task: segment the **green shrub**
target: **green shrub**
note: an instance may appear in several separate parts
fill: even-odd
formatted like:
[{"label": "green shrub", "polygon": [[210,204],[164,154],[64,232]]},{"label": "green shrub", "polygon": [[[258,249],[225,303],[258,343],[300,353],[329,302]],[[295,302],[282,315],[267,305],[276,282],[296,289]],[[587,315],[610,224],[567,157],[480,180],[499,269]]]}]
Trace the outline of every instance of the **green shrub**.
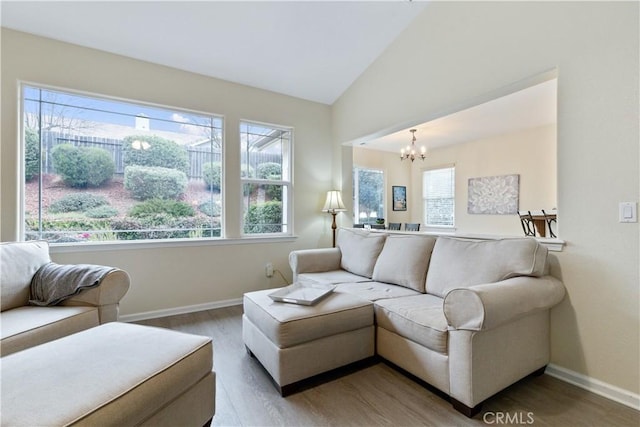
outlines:
[{"label": "green shrub", "polygon": [[80,147],[79,149],[83,154],[83,156],[88,165],[87,185],[91,187],[98,187],[104,183],[111,179],[116,170],[115,163],[110,153],[106,150],[95,147]]},{"label": "green shrub", "polygon": [[220,191],[222,167],[220,162],[214,162],[212,163],[204,163],[202,170],[202,175],[208,190],[216,191]]},{"label": "green shrub", "polygon": [[265,188],[267,200],[268,199],[272,201],[280,201],[282,200],[282,196],[283,186],[279,185],[266,185]]},{"label": "green shrub", "polygon": [[135,205],[129,212],[129,216],[137,218],[152,216],[159,214],[166,214],[172,217],[190,217],[195,215],[195,211],[192,206],[187,203],[179,201],[163,199],[151,199]]},{"label": "green shrub", "polygon": [[123,149],[123,161],[125,166],[134,166],[161,167],[171,169],[176,169],[186,173],[189,171],[189,165],[188,154],[185,148],[170,140],[156,136],[137,135],[124,138],[122,147]]},{"label": "green shrub", "polygon": [[89,193],[72,193],[66,195],[52,203],[49,208],[49,212],[54,213],[77,212],[82,212],[108,204],[108,201],[102,196]]},{"label": "green shrub", "polygon": [[129,166],[125,168],[124,181],[124,187],[131,192],[133,198],[140,200],[157,199],[176,199],[184,193],[187,187],[187,178],[185,173],[178,170],[159,167]]},{"label": "green shrub", "polygon": [[90,209],[89,209],[84,212],[87,217],[92,218],[104,219],[105,218],[111,218],[118,215],[118,210],[111,206],[104,205]]},{"label": "green shrub", "polygon": [[282,203],[278,201],[272,201],[261,204],[250,205],[244,220],[244,232],[248,234],[265,233],[274,233],[282,231]]},{"label": "green shrub", "polygon": [[221,209],[220,204],[212,200],[205,200],[200,202],[198,206],[198,210],[202,213],[210,217],[219,217],[221,214]]},{"label": "green shrub", "polygon": [[57,173],[60,174],[65,183],[72,187],[81,187],[86,186],[88,171],[87,163],[82,161],[82,157],[80,152],[77,148],[70,144],[62,144],[55,147],[52,152],[53,165]]},{"label": "green shrub", "polygon": [[26,129],[25,134],[25,180],[28,181],[32,180],[35,176],[39,174],[40,157],[39,152],[39,138],[38,133],[31,129]]},{"label": "green shrub", "polygon": [[55,147],[52,152],[53,163],[56,173],[60,174],[64,182],[69,186],[82,188],[87,186],[96,187],[100,186],[111,178],[115,171],[115,163],[108,151],[95,147],[75,147],[70,144],[62,144]]},{"label": "green shrub", "polygon": [[281,166],[279,163],[271,162],[265,162],[267,163],[262,163],[257,166],[256,171],[256,178],[261,179],[280,180],[282,174],[281,170]]},{"label": "green shrub", "polygon": [[[258,179],[281,180],[281,165],[278,163],[272,162],[260,163],[255,171]],[[282,200],[282,185],[265,185],[264,187],[266,194],[267,200],[277,201]]]}]

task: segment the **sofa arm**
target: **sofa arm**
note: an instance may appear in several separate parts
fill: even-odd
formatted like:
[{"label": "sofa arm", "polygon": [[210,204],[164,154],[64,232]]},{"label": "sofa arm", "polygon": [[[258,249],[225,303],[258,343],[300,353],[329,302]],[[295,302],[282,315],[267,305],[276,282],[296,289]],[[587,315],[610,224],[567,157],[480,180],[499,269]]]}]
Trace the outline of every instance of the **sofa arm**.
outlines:
[{"label": "sofa arm", "polygon": [[491,329],[514,320],[542,310],[548,310],[563,299],[565,292],[564,286],[560,281],[550,276],[536,277],[523,276],[509,279],[494,283],[478,285],[465,288],[451,290],[444,298],[444,313],[449,326],[454,329],[477,331]]},{"label": "sofa arm", "polygon": [[118,269],[114,269],[104,276],[99,286],[88,289],[83,291],[79,294],[65,300],[61,305],[68,306],[93,306],[99,308],[100,324],[117,320],[118,314],[118,304],[130,287],[130,277],[125,271]]},{"label": "sofa arm", "polygon": [[289,256],[289,263],[293,273],[293,277],[294,283],[297,279],[297,275],[301,273],[309,273],[331,271],[340,269],[341,259],[341,251],[337,248],[322,248],[320,249],[297,250],[291,252]]}]

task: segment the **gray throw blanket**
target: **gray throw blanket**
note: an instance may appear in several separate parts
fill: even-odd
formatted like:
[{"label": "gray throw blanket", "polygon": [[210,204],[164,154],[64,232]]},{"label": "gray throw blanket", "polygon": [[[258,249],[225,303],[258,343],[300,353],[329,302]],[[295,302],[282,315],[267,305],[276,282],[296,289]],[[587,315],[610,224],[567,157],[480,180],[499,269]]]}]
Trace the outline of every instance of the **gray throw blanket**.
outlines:
[{"label": "gray throw blanket", "polygon": [[33,305],[44,306],[55,305],[85,290],[99,285],[103,278],[115,268],[105,266],[85,264],[76,264],[62,265],[51,262],[40,267],[33,277],[30,286],[30,299],[29,303]]}]

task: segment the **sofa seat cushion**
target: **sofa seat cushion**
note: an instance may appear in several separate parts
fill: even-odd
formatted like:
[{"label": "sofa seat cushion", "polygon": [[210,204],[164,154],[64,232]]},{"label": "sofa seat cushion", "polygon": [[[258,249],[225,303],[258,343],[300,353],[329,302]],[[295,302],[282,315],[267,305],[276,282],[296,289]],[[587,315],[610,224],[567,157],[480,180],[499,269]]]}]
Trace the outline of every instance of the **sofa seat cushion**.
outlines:
[{"label": "sofa seat cushion", "polygon": [[[139,425],[156,412],[169,404],[203,379],[211,376],[213,356],[210,338],[152,327],[112,322],[2,358],[2,425],[67,425],[77,423],[83,425]],[[201,404],[213,407],[213,401]]]},{"label": "sofa seat cushion", "polygon": [[389,283],[410,288],[423,293],[425,292],[425,283],[430,257],[436,241],[436,237],[419,235],[389,235],[386,240],[375,265],[372,278],[376,281]]},{"label": "sofa seat cushion", "polygon": [[273,344],[280,348],[287,348],[304,343],[373,325],[374,319],[372,302],[349,294],[333,293],[311,306],[300,305],[273,301],[269,296],[273,289],[245,293],[243,298],[244,314]]},{"label": "sofa seat cushion", "polygon": [[47,241],[30,241],[28,242],[8,242],[0,244],[0,287],[1,293],[0,297],[1,311],[23,306],[28,304],[31,280],[38,269],[51,261],[49,254],[49,247]]},{"label": "sofa seat cushion", "polygon": [[337,245],[341,252],[341,262],[340,267],[345,270],[357,275],[372,278],[374,267],[377,259],[383,247],[387,235],[382,233],[372,233],[367,230],[357,230],[340,228],[337,238]]},{"label": "sofa seat cushion", "polygon": [[311,281],[315,282],[336,284],[343,283],[371,282],[370,278],[357,275],[344,270],[333,270],[333,271],[306,273],[302,273],[297,276],[298,281]]},{"label": "sofa seat cushion", "polygon": [[1,312],[0,315],[0,354],[4,356],[24,349],[50,341],[99,325],[99,316],[97,307],[81,306],[56,306],[52,307],[24,306]]},{"label": "sofa seat cushion", "polygon": [[523,276],[541,277],[549,270],[546,263],[548,252],[547,248],[532,238],[520,238],[480,241],[474,241],[452,238],[438,237],[432,254],[426,281],[426,292],[443,298],[451,289],[467,288],[471,286],[496,282],[514,277]]},{"label": "sofa seat cushion", "polygon": [[443,299],[432,295],[422,294],[414,296],[379,300],[374,303],[377,326],[397,334],[434,351],[447,354],[448,326],[443,310]]},{"label": "sofa seat cushion", "polygon": [[338,292],[351,294],[370,301],[376,301],[382,299],[402,297],[407,296],[420,295],[421,293],[405,287],[380,282],[370,281],[372,282],[356,283],[342,283],[337,285],[335,291]]}]

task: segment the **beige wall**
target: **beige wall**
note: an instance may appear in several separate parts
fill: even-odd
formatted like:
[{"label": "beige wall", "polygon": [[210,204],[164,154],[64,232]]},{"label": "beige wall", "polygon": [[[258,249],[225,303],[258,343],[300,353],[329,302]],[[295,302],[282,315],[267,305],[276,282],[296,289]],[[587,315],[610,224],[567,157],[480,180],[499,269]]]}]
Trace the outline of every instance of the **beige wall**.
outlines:
[{"label": "beige wall", "polygon": [[268,280],[264,274],[264,265],[269,260],[289,277],[288,254],[293,248],[306,248],[330,245],[330,217],[320,212],[325,194],[332,186],[332,156],[330,134],[330,110],[327,106],[102,52],[8,30],[2,28],[1,51],[2,80],[1,173],[1,238],[6,241],[18,238],[18,115],[18,80],[225,115],[225,160],[226,164],[225,225],[227,236],[236,238],[240,233],[240,178],[238,169],[232,165],[239,163],[238,124],[240,120],[252,120],[294,127],[294,231],[298,238],[285,242],[223,245],[207,244],[196,246],[141,248],[123,245],[116,249],[102,250],[94,248],[68,252],[54,252],[53,258],[59,262],[105,263],[128,270],[132,278],[132,288],[122,301],[121,314],[131,314],[215,302],[238,298],[246,291],[277,286],[282,283],[277,275]]},{"label": "beige wall", "polygon": [[[558,257],[568,296],[552,313],[552,363],[636,394],[640,391],[639,226],[618,222],[618,202],[639,200],[639,175],[639,3],[630,2],[430,2],[424,11],[368,69],[333,106],[334,144],[343,144],[402,124],[407,127],[459,109],[471,100],[556,67],[558,72],[558,210],[561,221],[561,236],[568,243]],[[350,159],[344,159],[341,168],[348,171]]]},{"label": "beige wall", "polygon": [[[519,207],[524,210],[552,209],[557,206],[556,151],[556,125],[550,125],[469,142],[453,146],[430,150],[427,159],[410,163],[399,161],[398,154],[354,147],[354,165],[369,168],[383,170],[385,174],[385,198],[388,209],[386,213],[387,222],[423,222],[422,189],[422,171],[449,165],[455,165],[456,176],[455,181],[455,217],[456,231],[462,233],[509,235],[522,236],[522,230],[519,219],[516,215],[481,215],[467,214],[468,178],[515,174],[519,174],[520,184]],[[407,185],[409,211],[405,212],[394,212],[391,208],[390,195],[392,185]]]}]

